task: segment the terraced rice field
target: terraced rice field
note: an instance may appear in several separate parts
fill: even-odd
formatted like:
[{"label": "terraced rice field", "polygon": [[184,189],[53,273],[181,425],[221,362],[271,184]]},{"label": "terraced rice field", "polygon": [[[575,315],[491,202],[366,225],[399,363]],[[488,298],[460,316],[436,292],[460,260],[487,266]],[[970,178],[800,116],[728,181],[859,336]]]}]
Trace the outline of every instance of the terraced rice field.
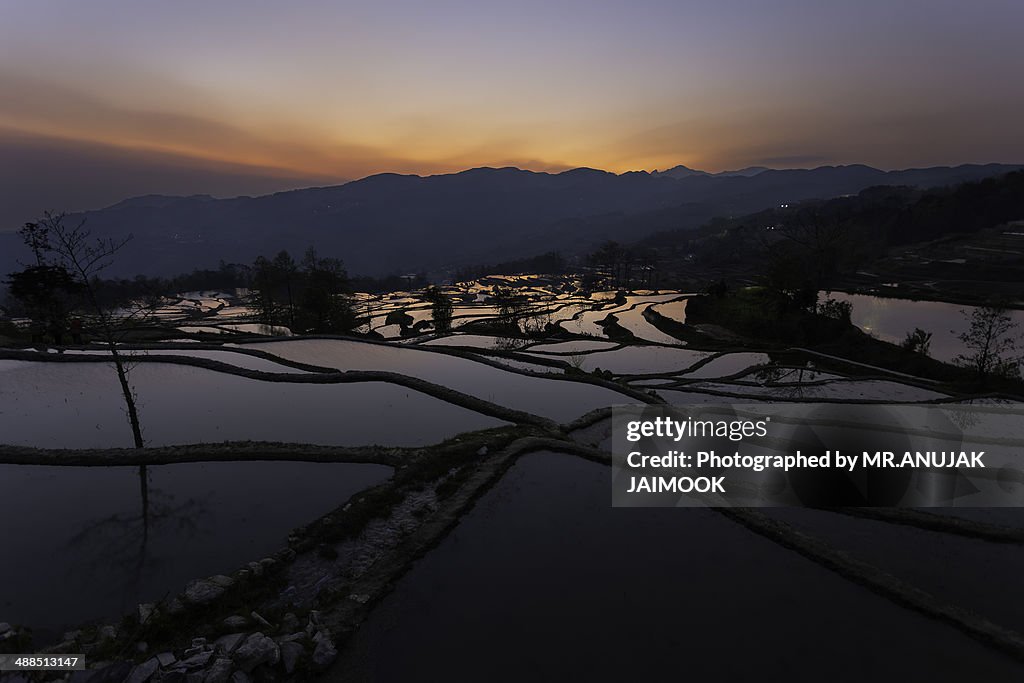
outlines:
[{"label": "terraced rice field", "polygon": [[[570,599],[581,608],[566,629],[561,621],[538,627],[572,653],[595,641],[617,646],[608,629],[629,620],[636,602],[591,600],[624,574],[656,587],[685,574],[702,587],[695,596],[728,594],[745,604],[764,604],[763,632],[773,634],[772,610],[798,612],[819,624],[815,605],[825,594],[843,609],[822,626],[837,633],[832,649],[815,654],[823,663],[864,653],[862,637],[854,653],[840,634],[868,634],[873,647],[921,652],[919,675],[944,681],[948,672],[924,638],[966,654],[974,670],[999,679],[1011,665],[979,635],[967,636],[965,610],[985,616],[990,627],[1024,630],[1013,596],[1021,562],[1019,511],[937,510],[928,517],[896,510],[873,519],[827,511],[785,510],[735,517],[708,510],[614,511],[608,506],[606,457],[610,436],[609,407],[633,403],[705,404],[809,401],[911,403],[956,399],[923,379],[839,363],[823,368],[812,353],[685,342],[646,310],[685,325],[686,292],[586,292],[574,278],[500,277],[447,286],[442,290],[456,302],[450,330],[440,333],[422,292],[357,295],[359,326],[350,337],[308,337],[258,324],[235,293],[192,292],[162,303],[158,320],[170,332],[164,341],[124,345],[147,447],[160,464],[141,474],[153,487],[142,499],[154,518],[153,542],[131,574],[113,570],[121,586],[54,620],[42,588],[89,561],[82,546],[57,560],[25,534],[12,536],[19,563],[0,563],[0,581],[26,587],[0,607],[0,621],[32,622],[51,643],[76,623],[131,612],[137,602],[158,600],[194,575],[228,573],[287,541],[289,528],[346,516],[346,501],[375,485],[398,487],[397,502],[356,536],[300,548],[285,567],[286,609],[310,609],[323,588],[361,581],[398,587],[371,615],[361,598],[330,606],[353,624],[370,617],[342,657],[345,671],[365,671],[372,659],[386,681],[417,677],[409,662],[459,661],[470,672],[479,664],[457,655],[469,641],[486,657],[486,641],[510,637],[493,613],[539,613],[544,600]],[[87,527],[107,541],[139,533],[139,515],[131,510],[140,475],[110,457],[136,462],[116,374],[103,347],[0,350],[0,518],[34,515],[49,536],[71,547]],[[169,570],[166,562],[190,542],[210,548],[205,561]],[[665,533],[690,542],[654,556],[639,538]],[[398,582],[408,566],[395,559],[402,543],[423,543],[424,560]],[[744,614],[705,607],[700,613],[727,628]],[[732,658],[727,665],[736,675],[755,676],[760,665],[750,658]],[[417,643],[409,661],[376,657],[398,643]],[[423,468],[426,478],[404,489],[393,468]],[[629,629],[626,646],[640,649],[661,630]],[[107,467],[57,466],[60,457],[100,458]],[[513,289],[521,300],[512,310],[495,300],[495,286]],[[276,483],[298,502],[284,513],[269,492]],[[896,578],[894,594],[876,584],[875,568]],[[927,618],[952,604],[954,627]],[[460,461],[431,469],[430,462],[463,448]],[[909,611],[906,597],[919,587],[930,594]],[[195,452],[239,463],[179,460]],[[646,611],[647,616],[675,625],[677,614]],[[245,463],[247,452],[288,462]],[[756,650],[766,657],[779,652],[769,637]],[[509,591],[483,590],[504,574]],[[974,405],[996,411],[1002,404],[994,398]],[[5,465],[39,456],[39,465]],[[757,583],[767,566],[775,579]],[[699,647],[722,647],[710,636]],[[641,576],[640,566],[665,575]],[[859,575],[843,563],[856,558]],[[741,583],[731,594],[725,577]],[[818,545],[798,546],[810,535]],[[1002,546],[979,538],[1002,537]]]}]

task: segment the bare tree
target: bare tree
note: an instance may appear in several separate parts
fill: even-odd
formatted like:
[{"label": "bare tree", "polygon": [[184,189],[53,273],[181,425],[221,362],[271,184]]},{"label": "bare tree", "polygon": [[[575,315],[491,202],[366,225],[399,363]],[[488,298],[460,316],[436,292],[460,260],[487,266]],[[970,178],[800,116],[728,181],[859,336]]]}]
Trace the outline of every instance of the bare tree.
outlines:
[{"label": "bare tree", "polygon": [[1018,325],[1009,314],[1006,308],[1000,305],[993,305],[975,309],[969,314],[963,310],[964,315],[969,317],[970,325],[968,330],[958,336],[968,350],[954,358],[955,364],[974,370],[978,379],[982,384],[988,377],[1017,377],[1020,373],[1021,356],[1016,355],[1018,339],[1015,334]]},{"label": "bare tree", "polygon": [[99,274],[111,265],[117,253],[132,239],[131,235],[122,239],[92,237],[83,220],[72,228],[64,224],[65,214],[52,214],[47,212],[39,222],[26,224],[20,232],[27,246],[33,251],[38,264],[64,271],[76,284],[84,299],[84,304],[91,312],[95,330],[110,353],[115,368],[134,442],[135,448],[144,448],[144,441],[137,408],[137,396],[129,380],[130,362],[118,347],[125,330],[139,323],[141,319],[152,312],[152,302],[126,308],[115,313],[102,302],[97,291]]}]

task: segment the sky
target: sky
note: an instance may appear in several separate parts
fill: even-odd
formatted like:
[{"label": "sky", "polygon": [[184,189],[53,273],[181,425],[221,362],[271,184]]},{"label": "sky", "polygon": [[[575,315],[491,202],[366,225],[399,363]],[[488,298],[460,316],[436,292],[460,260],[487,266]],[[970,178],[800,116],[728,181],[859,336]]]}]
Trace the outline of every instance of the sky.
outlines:
[{"label": "sky", "polygon": [[480,166],[513,166],[548,172],[583,166],[615,171],[664,169],[678,164],[713,171],[759,165],[786,168],[862,162],[887,169],[946,164],[1024,161],[1024,90],[1018,69],[1024,62],[1024,3],[1019,0],[863,0],[843,3],[826,0],[518,0],[268,1],[0,0],[0,231],[43,210],[95,208],[141,193],[238,195],[341,182],[380,172],[432,174]]}]

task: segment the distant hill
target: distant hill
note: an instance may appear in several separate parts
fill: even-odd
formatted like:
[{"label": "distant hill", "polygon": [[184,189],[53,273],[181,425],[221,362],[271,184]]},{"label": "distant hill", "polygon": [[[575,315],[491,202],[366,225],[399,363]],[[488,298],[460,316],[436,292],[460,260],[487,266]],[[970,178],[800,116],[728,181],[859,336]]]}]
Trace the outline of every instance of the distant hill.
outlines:
[{"label": "distant hill", "polygon": [[654,170],[650,175],[657,177],[668,177],[676,179],[680,179],[695,176],[706,176],[713,175],[704,171],[691,169],[683,165],[677,165],[677,166],[661,171]]},{"label": "distant hill", "polygon": [[650,175],[668,177],[679,179],[697,176],[733,177],[737,176],[746,177],[751,177],[768,170],[772,170],[767,167],[761,166],[753,166],[731,171],[724,171],[716,173],[710,173],[700,170],[692,169],[682,165],[677,166],[661,171],[653,171]]},{"label": "distant hill", "polygon": [[[770,271],[768,254],[799,256],[785,266],[788,272],[807,273],[826,260],[831,283],[873,289],[884,283],[898,282],[904,295],[942,296],[955,300],[986,301],[997,295],[1012,301],[1024,301],[1024,260],[1020,257],[1021,237],[1017,225],[1024,225],[1024,170],[958,184],[928,189],[909,186],[872,186],[854,195],[773,207],[730,219],[716,219],[697,229],[667,229],[627,245],[639,258],[655,263],[673,286],[698,286],[721,279],[737,282],[761,280]],[[805,251],[814,241],[813,228],[824,227],[820,252]]]},{"label": "distant hill", "polygon": [[[631,242],[660,230],[698,227],[715,216],[742,215],[780,204],[854,194],[871,185],[942,186],[999,174],[1021,167],[991,164],[885,172],[863,165],[825,167],[809,170],[770,170],[750,169],[714,175],[681,167],[660,173],[635,172],[618,175],[585,167],[551,175],[512,168],[479,168],[458,173],[430,176],[381,174],[337,186],[303,189],[256,197],[217,199],[202,195],[183,197],[147,196],[125,200],[107,208],[71,216],[69,220],[85,220],[94,233],[106,236],[136,235],[116,265],[116,275],[169,275],[217,265],[218,261],[244,262],[285,248],[298,255],[310,244],[324,254],[343,258],[351,273],[375,275],[416,271],[435,272],[475,263],[499,262],[549,251],[584,252],[608,238]],[[10,272],[19,253],[14,236],[0,233],[0,273]]]},{"label": "distant hill", "polygon": [[760,166],[753,166],[731,171],[724,171],[714,175],[725,177],[734,176],[752,177],[770,169],[768,167]]}]

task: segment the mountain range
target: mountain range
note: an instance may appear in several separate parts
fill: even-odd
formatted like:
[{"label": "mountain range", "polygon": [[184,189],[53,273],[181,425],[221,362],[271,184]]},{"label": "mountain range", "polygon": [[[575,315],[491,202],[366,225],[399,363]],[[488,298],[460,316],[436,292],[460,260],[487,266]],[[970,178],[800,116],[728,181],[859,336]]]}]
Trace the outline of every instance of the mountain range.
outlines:
[{"label": "mountain range", "polygon": [[650,175],[657,176],[664,176],[678,179],[696,176],[706,176],[729,177],[739,176],[746,177],[752,177],[764,171],[773,170],[763,166],[752,166],[737,170],[712,173],[689,168],[683,165],[678,165],[664,171],[653,171]]},{"label": "mountain range", "polygon": [[[419,271],[438,273],[464,265],[497,262],[553,250],[582,254],[608,238],[629,243],[661,230],[696,227],[716,216],[742,215],[776,205],[851,194],[875,185],[943,186],[1005,173],[1023,166],[990,164],[884,171],[863,165],[827,166],[811,169],[777,170],[756,167],[714,174],[679,166],[665,171],[613,173],[584,167],[554,174],[511,168],[477,168],[457,173],[428,176],[381,174],[335,186],[301,189],[261,196],[218,199],[204,195],[135,197],[101,209],[68,216],[67,221],[84,221],[94,234],[113,237],[134,234],[109,275],[170,275],[215,266],[221,261],[250,263],[259,255],[271,255],[284,248],[299,256],[311,244],[323,255],[341,257],[353,274],[378,275]],[[14,233],[0,233],[0,273],[10,272],[25,255]]]}]

